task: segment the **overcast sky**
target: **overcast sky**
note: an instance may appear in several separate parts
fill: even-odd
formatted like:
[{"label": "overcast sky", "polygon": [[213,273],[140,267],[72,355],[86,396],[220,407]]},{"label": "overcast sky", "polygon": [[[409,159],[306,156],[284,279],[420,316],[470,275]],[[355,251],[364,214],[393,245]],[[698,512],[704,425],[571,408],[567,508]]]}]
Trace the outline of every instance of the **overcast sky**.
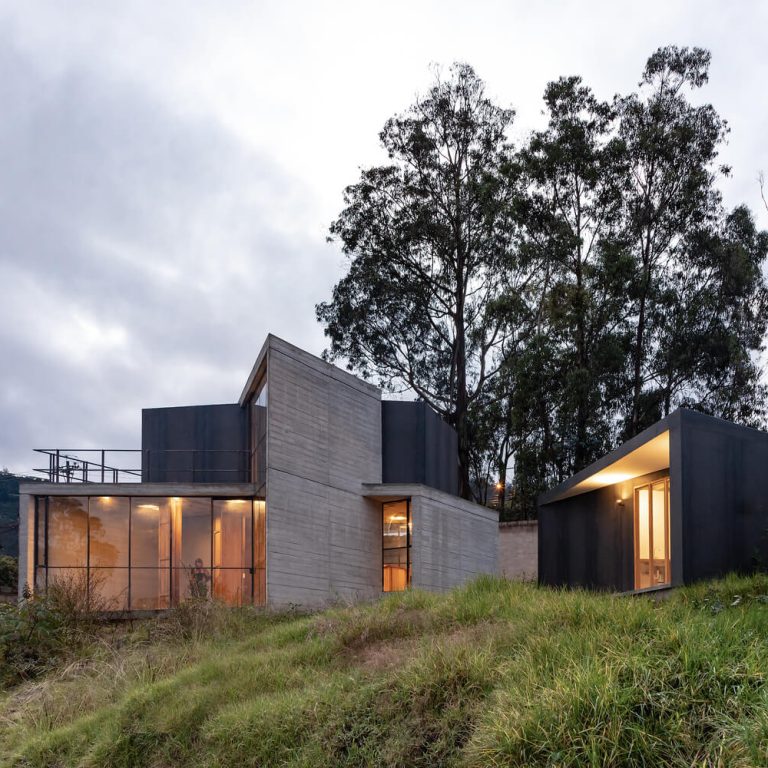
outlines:
[{"label": "overcast sky", "polygon": [[328,225],[340,209],[343,186],[355,181],[360,168],[382,160],[377,135],[385,119],[406,107],[431,84],[431,63],[469,62],[486,81],[493,99],[518,111],[513,136],[518,142],[541,121],[541,95],[548,80],[577,73],[603,98],[634,88],[648,55],[662,44],[700,45],[713,51],[711,79],[703,94],[731,124],[725,158],[734,171],[723,187],[727,204],[748,203],[768,228],[755,177],[768,167],[768,1],[727,2],[531,2],[285,2],[108,2],[0,1],[0,466],[27,472],[34,464],[32,447],[140,447],[140,408],[235,401],[267,331],[318,354],[324,347],[322,330],[314,318],[314,304],[326,299],[345,266],[337,246],[325,243]]}]

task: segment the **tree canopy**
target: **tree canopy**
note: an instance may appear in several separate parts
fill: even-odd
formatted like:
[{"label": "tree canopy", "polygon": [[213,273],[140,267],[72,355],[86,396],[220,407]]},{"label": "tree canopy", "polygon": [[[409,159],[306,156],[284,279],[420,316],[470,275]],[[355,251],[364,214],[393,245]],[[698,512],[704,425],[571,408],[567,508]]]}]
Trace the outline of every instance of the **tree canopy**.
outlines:
[{"label": "tree canopy", "polygon": [[563,77],[548,84],[543,95],[547,125],[514,147],[508,138],[515,114],[489,100],[483,82],[468,64],[456,64],[405,112],[388,120],[379,136],[390,163],[363,170],[359,181],[346,189],[343,209],[331,226],[331,239],[339,242],[350,266],[329,300],[316,308],[331,344],[326,353],[391,390],[408,390],[425,401],[458,430],[461,495],[487,501],[497,480],[514,514],[531,515],[537,492],[581,468],[680,405],[757,426],[763,422],[765,393],[759,362],[766,330],[768,295],[763,269],[768,251],[768,233],[760,231],[745,205],[725,212],[717,182],[730,171],[717,161],[729,127],[710,104],[693,103],[690,96],[707,84],[711,54],[701,49],[669,46],[650,56],[635,91],[602,102],[579,76]]}]

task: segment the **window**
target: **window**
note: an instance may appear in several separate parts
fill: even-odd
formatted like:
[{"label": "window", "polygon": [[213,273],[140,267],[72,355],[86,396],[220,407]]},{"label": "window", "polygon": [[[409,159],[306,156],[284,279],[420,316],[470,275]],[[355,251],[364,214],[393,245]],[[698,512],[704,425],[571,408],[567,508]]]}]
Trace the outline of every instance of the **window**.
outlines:
[{"label": "window", "polygon": [[213,563],[212,584],[214,597],[233,605],[243,605],[252,603],[253,585],[252,560],[253,556],[252,525],[253,506],[250,500],[231,499],[213,501]]},{"label": "window", "polygon": [[669,512],[669,477],[635,488],[635,589],[645,589],[670,583],[671,577],[670,569]]},{"label": "window", "polygon": [[411,534],[410,499],[383,503],[382,532],[383,592],[403,591],[411,585]]},{"label": "window", "polygon": [[230,605],[261,604],[266,602],[265,563],[265,504],[264,500],[161,497],[75,497],[52,496],[36,498],[36,587],[43,591],[57,581],[76,587],[80,585],[93,604],[114,610],[164,610],[190,597],[215,597]]},{"label": "window", "polygon": [[257,490],[260,494],[266,482],[266,450],[267,416],[268,395],[266,374],[257,388],[256,392],[251,400],[250,414],[251,480],[256,486]]},{"label": "window", "polygon": [[170,608],[171,526],[171,499],[163,497],[156,498],[131,498],[130,529],[131,533],[130,562],[130,608],[134,610],[156,610]]}]

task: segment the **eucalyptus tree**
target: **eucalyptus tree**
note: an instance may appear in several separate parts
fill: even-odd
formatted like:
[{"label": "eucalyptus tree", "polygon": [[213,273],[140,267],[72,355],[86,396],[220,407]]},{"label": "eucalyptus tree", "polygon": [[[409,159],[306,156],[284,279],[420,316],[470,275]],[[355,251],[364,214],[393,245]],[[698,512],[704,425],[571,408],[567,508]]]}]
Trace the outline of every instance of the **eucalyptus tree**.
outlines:
[{"label": "eucalyptus tree", "polygon": [[765,416],[766,387],[762,384],[759,363],[768,322],[768,294],[763,269],[768,251],[768,232],[758,230],[751,212],[744,206],[738,206],[712,229],[702,229],[689,233],[680,249],[674,272],[666,280],[666,294],[659,303],[654,322],[658,342],[648,362],[648,371],[653,382],[650,393],[656,399],[659,416],[667,415],[675,406],[685,406],[705,411],[730,420],[760,426]]},{"label": "eucalyptus tree", "polygon": [[692,105],[688,96],[690,92],[703,86],[708,80],[710,53],[700,48],[681,48],[670,46],[656,51],[648,60],[637,92],[617,101],[620,122],[619,135],[626,148],[628,166],[625,217],[625,232],[636,268],[627,292],[627,300],[632,302],[632,335],[624,437],[633,436],[657,418],[660,411],[658,371],[653,364],[663,338],[664,316],[675,309],[678,285],[674,278],[688,259],[683,253],[693,232],[715,229],[721,216],[721,199],[715,181],[729,170],[716,164],[718,153],[727,133],[727,125],[710,104]]},{"label": "eucalyptus tree", "polygon": [[362,170],[360,180],[345,190],[343,209],[331,227],[331,239],[338,241],[348,259],[348,273],[335,285],[331,300],[315,308],[330,343],[326,356],[330,359],[344,357],[352,368],[386,387],[411,389],[458,430],[461,495],[471,497],[470,468],[471,433],[470,408],[482,397],[501,366],[527,336],[528,298],[537,274],[515,248],[517,187],[514,154],[507,137],[514,113],[495,104],[486,95],[483,82],[467,64],[455,64],[447,81],[438,74],[431,89],[405,112],[388,120],[379,136],[390,163]]},{"label": "eucalyptus tree", "polygon": [[627,163],[624,144],[616,135],[616,112],[611,104],[599,101],[579,77],[569,77],[547,84],[544,99],[549,119],[546,129],[533,134],[520,156],[528,187],[525,231],[531,246],[540,250],[546,273],[544,320],[556,368],[547,388],[547,396],[562,408],[558,418],[566,432],[566,450],[559,458],[567,464],[558,468],[558,474],[579,470],[611,446],[614,422],[620,407],[627,348],[625,287],[632,265],[623,241],[622,216]]}]

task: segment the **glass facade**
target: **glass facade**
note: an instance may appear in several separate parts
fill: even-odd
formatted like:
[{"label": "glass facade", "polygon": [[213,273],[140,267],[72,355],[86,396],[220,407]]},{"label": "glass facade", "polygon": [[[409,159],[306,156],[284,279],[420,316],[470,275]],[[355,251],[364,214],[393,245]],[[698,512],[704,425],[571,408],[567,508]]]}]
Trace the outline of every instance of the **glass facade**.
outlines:
[{"label": "glass facade", "polygon": [[411,585],[411,547],[412,529],[410,511],[410,500],[399,500],[382,504],[382,551],[383,573],[383,592],[403,591]]},{"label": "glass facade", "polygon": [[155,610],[168,608],[192,597],[218,599],[230,605],[264,604],[266,600],[266,579],[265,504],[264,500],[166,497],[73,497],[52,496],[36,498],[36,587],[42,591],[60,579],[72,584],[82,579],[84,591],[98,592],[99,604],[113,610]]}]

